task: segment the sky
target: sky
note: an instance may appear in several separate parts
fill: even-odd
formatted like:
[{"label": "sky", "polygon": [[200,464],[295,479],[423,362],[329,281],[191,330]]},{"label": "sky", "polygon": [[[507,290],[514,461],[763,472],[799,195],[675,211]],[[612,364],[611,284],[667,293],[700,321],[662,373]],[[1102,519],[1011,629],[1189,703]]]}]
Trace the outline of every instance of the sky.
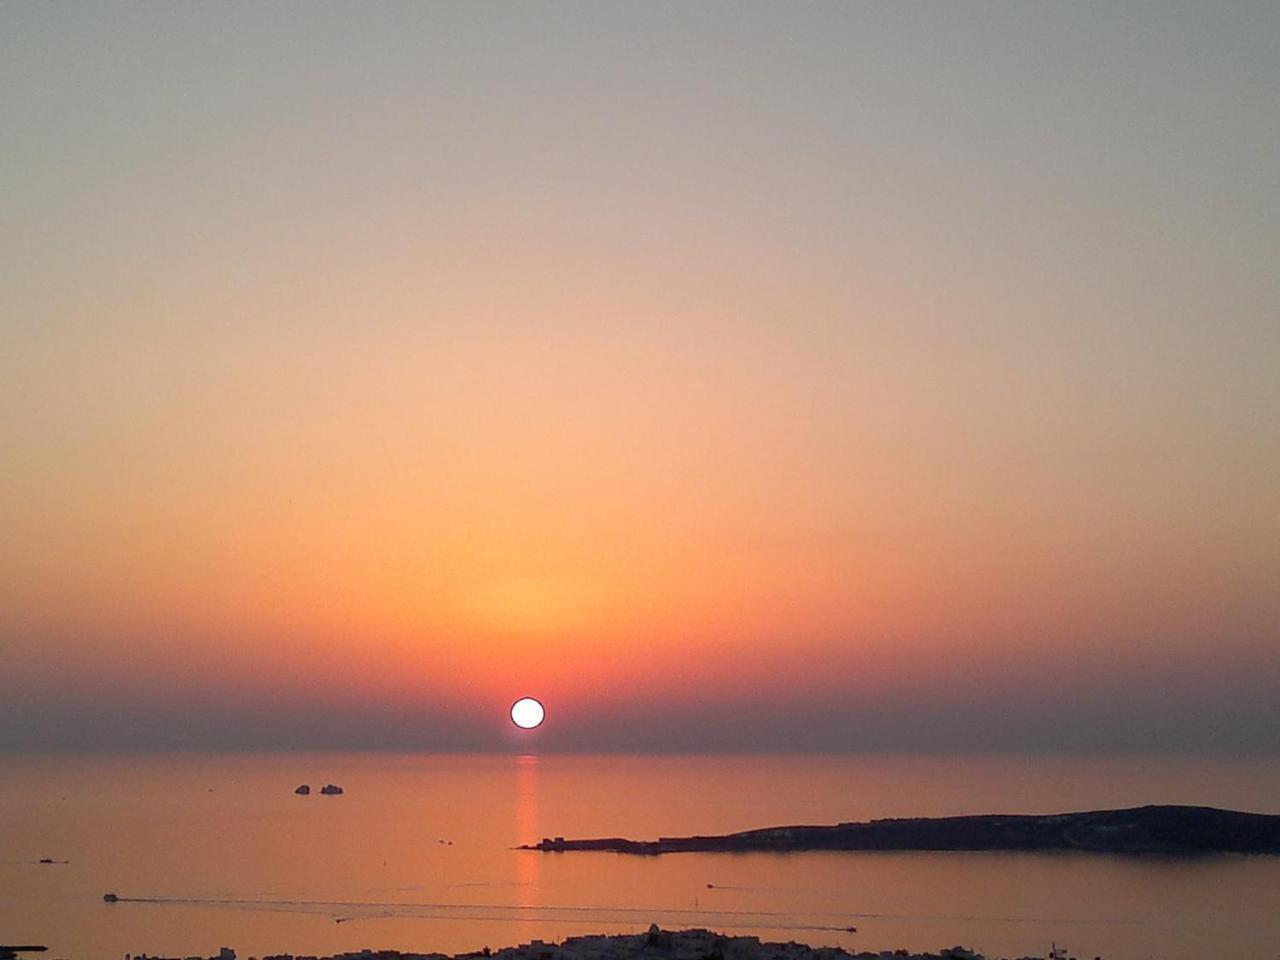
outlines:
[{"label": "sky", "polygon": [[[55,4],[4,0],[0,24],[0,750],[369,748],[373,750],[1280,752],[1280,7],[1272,3],[703,3]],[[526,693],[547,703],[547,724],[517,739],[505,708]]]}]

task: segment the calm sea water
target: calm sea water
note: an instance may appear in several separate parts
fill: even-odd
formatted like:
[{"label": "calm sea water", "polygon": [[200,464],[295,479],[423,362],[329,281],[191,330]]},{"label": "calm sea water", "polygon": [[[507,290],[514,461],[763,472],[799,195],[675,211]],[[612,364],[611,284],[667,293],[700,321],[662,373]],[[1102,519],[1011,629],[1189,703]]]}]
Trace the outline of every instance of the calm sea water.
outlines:
[{"label": "calm sea water", "polygon": [[[694,925],[855,949],[934,949],[959,943],[997,955],[1045,954],[1054,940],[1081,957],[1135,958],[1280,957],[1280,858],[1235,856],[1189,859],[1117,857],[1078,854],[914,853],[692,854],[645,858],[605,854],[544,854],[511,849],[544,835],[648,837],[889,816],[1061,811],[1178,801],[1280,813],[1280,766],[1273,760],[853,757],[670,757],[314,755],[0,757],[0,940],[46,943],[56,958],[120,958],[127,952],[207,955],[228,944],[245,956],[274,952],[327,953],[364,946],[455,951],[577,934]],[[296,784],[345,786],[343,797],[294,796]],[[158,901],[102,903],[103,892]]]}]

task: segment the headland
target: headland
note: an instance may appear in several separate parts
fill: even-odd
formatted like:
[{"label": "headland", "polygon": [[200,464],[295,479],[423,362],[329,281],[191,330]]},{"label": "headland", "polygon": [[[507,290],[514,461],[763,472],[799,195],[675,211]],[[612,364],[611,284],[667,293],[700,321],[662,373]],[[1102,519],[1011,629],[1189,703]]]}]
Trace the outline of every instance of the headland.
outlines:
[{"label": "headland", "polygon": [[1040,851],[1071,850],[1101,853],[1187,855],[1225,853],[1280,854],[1280,816],[1232,811],[1208,807],[1163,805],[1124,809],[1044,815],[986,815],[927,818],[886,819],[821,826],[796,825],[764,828],[722,835],[661,837],[655,840],[546,838],[521,848],[549,852],[594,851],[649,855],[688,852],[896,851]]}]

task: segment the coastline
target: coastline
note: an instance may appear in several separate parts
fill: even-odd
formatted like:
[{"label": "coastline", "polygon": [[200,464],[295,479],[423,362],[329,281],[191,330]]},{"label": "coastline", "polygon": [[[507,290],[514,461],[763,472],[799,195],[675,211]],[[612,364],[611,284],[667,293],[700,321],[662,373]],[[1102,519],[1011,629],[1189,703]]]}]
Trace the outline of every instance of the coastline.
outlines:
[{"label": "coastline", "polygon": [[[647,932],[632,934],[596,934],[569,937],[557,943],[547,943],[536,939],[520,945],[454,954],[365,949],[322,956],[283,953],[252,957],[247,960],[990,960],[983,955],[959,946],[942,949],[935,953],[913,953],[904,949],[854,952],[838,947],[816,947],[794,941],[781,942],[765,941],[753,936],[733,936],[701,928],[666,931],[652,924]],[[207,958],[188,957],[180,958],[144,954],[126,954],[125,960],[237,960],[235,949],[223,947],[218,954]],[[1064,955],[1050,960],[1075,960]],[[1022,957],[1017,960],[1042,960],[1037,957]]]}]

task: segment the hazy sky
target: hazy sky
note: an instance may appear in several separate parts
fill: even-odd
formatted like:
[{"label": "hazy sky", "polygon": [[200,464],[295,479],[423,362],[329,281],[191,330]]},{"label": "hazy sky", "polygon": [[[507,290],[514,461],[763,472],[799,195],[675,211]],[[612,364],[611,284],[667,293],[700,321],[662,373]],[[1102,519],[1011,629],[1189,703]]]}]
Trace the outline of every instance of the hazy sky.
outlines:
[{"label": "hazy sky", "polygon": [[0,748],[323,746],[509,749],[505,706],[526,692],[546,700],[550,719],[532,742],[542,749],[1280,750],[1280,5],[1199,3],[70,4],[2,2],[0,18]]}]

